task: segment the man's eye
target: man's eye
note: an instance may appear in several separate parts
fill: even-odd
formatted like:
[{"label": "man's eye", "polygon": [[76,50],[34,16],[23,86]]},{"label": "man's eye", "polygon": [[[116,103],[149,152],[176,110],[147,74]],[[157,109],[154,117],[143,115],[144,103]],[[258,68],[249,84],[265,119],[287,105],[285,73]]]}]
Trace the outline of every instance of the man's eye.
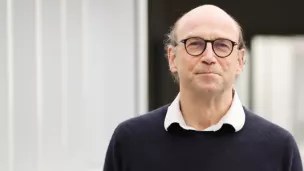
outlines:
[{"label": "man's eye", "polygon": [[226,44],[222,43],[218,43],[215,45],[219,48],[228,48],[228,46]]},{"label": "man's eye", "polygon": [[202,46],[204,44],[201,42],[192,42],[191,41],[190,46]]}]

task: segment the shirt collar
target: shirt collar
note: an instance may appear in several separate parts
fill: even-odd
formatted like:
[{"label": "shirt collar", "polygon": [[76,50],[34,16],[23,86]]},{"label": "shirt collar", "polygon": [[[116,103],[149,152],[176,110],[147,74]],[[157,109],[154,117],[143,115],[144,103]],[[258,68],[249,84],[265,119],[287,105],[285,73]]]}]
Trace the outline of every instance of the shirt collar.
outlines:
[{"label": "shirt collar", "polygon": [[[243,107],[236,91],[234,91],[234,95],[232,104],[228,111],[217,124],[211,126],[205,129],[204,131],[215,131],[219,130],[222,126],[222,125],[226,123],[231,125],[234,127],[235,131],[236,132],[240,130],[241,130],[244,125],[245,121],[245,115]],[[190,130],[195,130],[194,128],[187,125],[180,110],[180,102],[179,104],[180,98],[180,94],[178,94],[174,100],[168,108],[165,119],[164,124],[166,130],[168,130],[168,127],[173,123],[178,123],[183,129]]]}]

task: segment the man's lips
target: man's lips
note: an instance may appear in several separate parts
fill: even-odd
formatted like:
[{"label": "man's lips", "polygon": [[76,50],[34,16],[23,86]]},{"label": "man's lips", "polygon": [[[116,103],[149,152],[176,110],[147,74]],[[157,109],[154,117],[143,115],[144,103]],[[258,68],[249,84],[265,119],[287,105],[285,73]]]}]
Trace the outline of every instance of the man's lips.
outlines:
[{"label": "man's lips", "polygon": [[205,74],[206,75],[211,74],[220,75],[218,73],[212,72],[199,72],[195,73],[199,75],[200,74]]}]

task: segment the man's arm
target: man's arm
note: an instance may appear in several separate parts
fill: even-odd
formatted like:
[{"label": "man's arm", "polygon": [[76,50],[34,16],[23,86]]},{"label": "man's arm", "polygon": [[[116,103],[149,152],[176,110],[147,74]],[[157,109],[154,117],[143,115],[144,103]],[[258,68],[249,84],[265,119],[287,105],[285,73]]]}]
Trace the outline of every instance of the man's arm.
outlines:
[{"label": "man's arm", "polygon": [[116,128],[112,136],[109,144],[108,147],[105,158],[104,166],[103,171],[122,171],[122,166],[120,150],[120,142],[121,136],[120,138],[121,132],[120,134],[121,130],[117,129],[120,127]]},{"label": "man's arm", "polygon": [[[301,156],[299,151],[298,146],[293,136],[291,134],[289,137],[288,135],[287,151],[286,149],[285,156],[287,157],[285,157],[283,162],[285,165],[284,170],[282,171],[303,171],[302,161]],[[285,164],[286,163],[288,164]]]}]

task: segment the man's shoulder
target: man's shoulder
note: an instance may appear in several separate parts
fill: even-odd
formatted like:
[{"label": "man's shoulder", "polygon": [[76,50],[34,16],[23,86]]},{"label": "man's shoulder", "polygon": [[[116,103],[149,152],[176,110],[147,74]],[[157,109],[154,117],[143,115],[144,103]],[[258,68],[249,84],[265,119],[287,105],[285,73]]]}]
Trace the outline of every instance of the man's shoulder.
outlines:
[{"label": "man's shoulder", "polygon": [[119,124],[122,126],[135,126],[140,125],[138,126],[143,126],[147,124],[154,123],[158,121],[163,120],[166,114],[167,110],[167,109],[169,105],[166,105],[150,111],[146,113],[142,114],[138,116],[133,117],[126,120]]},{"label": "man's shoulder", "polygon": [[164,119],[169,105],[165,105],[150,111],[146,113],[128,119],[119,123],[115,130],[114,134],[121,134],[130,135],[130,134],[134,135],[139,133],[143,133],[157,128],[161,128],[165,129],[164,126]]},{"label": "man's shoulder", "polygon": [[[245,109],[247,124],[247,128],[246,130],[250,130],[250,133],[247,131],[244,131],[255,137],[250,139],[251,142],[259,142],[257,143],[264,146],[258,147],[266,154],[277,154],[277,156],[280,156],[280,161],[284,163],[282,163],[284,170],[302,170],[302,166],[301,159],[299,151],[298,146],[293,135],[286,129],[273,122],[270,121],[256,114]],[[271,151],[271,153],[268,152]]]},{"label": "man's shoulder", "polygon": [[286,129],[279,125],[273,122],[268,120],[261,116],[245,108],[244,109],[246,117],[245,125],[251,130],[259,134],[263,134],[269,136],[271,136],[275,138],[284,138],[282,137],[288,138],[292,138],[292,136],[290,132]]}]

